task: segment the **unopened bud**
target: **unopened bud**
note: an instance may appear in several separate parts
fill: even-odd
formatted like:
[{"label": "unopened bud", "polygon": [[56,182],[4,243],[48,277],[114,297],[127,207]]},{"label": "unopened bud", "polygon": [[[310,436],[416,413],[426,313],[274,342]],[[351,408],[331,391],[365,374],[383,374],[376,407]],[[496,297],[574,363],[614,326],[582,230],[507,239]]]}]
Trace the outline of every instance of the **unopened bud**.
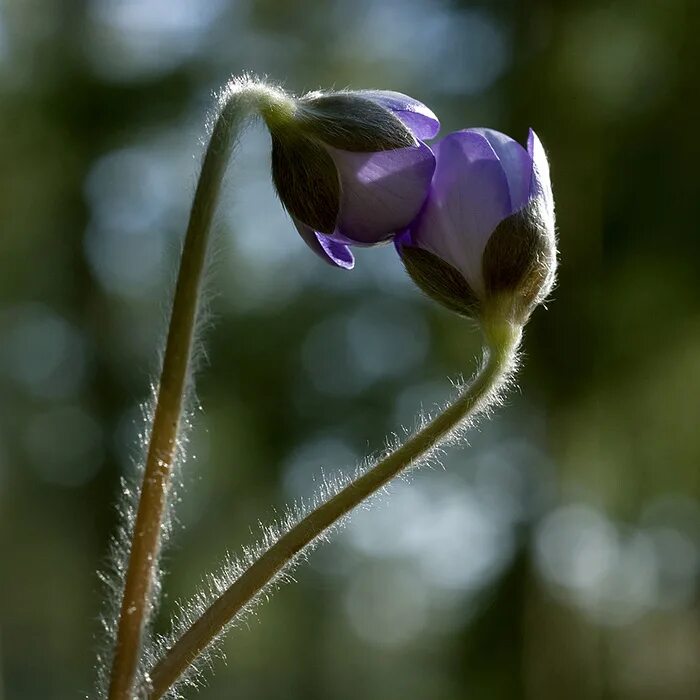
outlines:
[{"label": "unopened bud", "polygon": [[390,92],[355,92],[311,93],[293,100],[293,109],[270,108],[261,110],[272,136],[272,175],[279,196],[305,241],[325,260],[342,267],[352,267],[353,261],[348,245],[371,245],[385,241],[408,224],[416,216],[426,197],[435,165],[433,154],[420,139],[434,137],[439,127],[437,119],[427,107],[407,96]]}]

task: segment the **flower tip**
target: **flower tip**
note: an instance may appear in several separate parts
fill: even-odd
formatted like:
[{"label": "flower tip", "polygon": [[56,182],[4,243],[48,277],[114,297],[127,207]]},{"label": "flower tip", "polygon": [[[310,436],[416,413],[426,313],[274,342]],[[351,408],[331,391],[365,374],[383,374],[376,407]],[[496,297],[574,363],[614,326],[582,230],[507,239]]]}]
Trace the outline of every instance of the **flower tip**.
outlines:
[{"label": "flower tip", "polygon": [[421,140],[429,140],[435,138],[439,132],[441,127],[439,120],[435,113],[422,103],[418,103],[418,106],[414,109],[396,113],[397,117],[402,120],[407,127],[412,131],[415,137]]},{"label": "flower tip", "polygon": [[349,247],[349,246],[333,241],[322,235],[318,235],[319,242],[326,255],[325,261],[330,264],[341,269],[348,270],[354,269],[355,265],[355,258]]},{"label": "flower tip", "polygon": [[350,270],[354,268],[355,262],[354,257],[349,247],[342,243],[337,242],[322,234],[292,216],[292,220],[301,237],[311,250],[325,262],[333,266],[343,269]]},{"label": "flower tip", "polygon": [[534,156],[535,149],[542,149],[542,145],[540,140],[535,131],[532,127],[528,127],[527,146],[527,151],[531,158]]},{"label": "flower tip", "polygon": [[422,102],[400,92],[381,90],[367,90],[356,93],[385,108],[401,121],[417,140],[428,140],[434,138],[440,130],[440,121],[433,111]]}]

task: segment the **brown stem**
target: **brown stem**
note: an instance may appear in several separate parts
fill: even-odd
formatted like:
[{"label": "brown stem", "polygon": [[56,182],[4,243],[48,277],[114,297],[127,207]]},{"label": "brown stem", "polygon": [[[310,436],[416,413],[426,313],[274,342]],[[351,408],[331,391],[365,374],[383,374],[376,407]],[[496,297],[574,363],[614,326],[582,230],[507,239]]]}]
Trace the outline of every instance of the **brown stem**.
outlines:
[{"label": "brown stem", "polygon": [[180,263],[150,440],[135,523],[117,630],[109,691],[109,700],[133,700],[144,629],[152,606],[151,595],[158,564],[162,525],[167,503],[168,491],[178,447],[178,436],[191,369],[193,338],[196,327],[200,293],[207,255],[211,224],[230,150],[243,117],[230,101],[219,113],[204,160],[191,211]]}]

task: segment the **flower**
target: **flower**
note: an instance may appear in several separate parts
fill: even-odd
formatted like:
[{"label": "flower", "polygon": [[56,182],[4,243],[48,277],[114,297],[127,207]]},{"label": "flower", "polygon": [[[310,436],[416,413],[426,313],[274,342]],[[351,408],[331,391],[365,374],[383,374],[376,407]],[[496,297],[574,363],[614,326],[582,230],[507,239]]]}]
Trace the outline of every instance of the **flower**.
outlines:
[{"label": "flower", "polygon": [[349,245],[373,245],[387,240],[410,223],[419,212],[427,195],[435,166],[435,160],[431,150],[422,140],[434,137],[439,129],[438,119],[425,105],[403,94],[387,91],[347,91],[324,93],[311,93],[294,100],[292,114],[263,113],[272,136],[272,173],[278,194],[303,239],[325,261],[348,270],[355,264]]},{"label": "flower", "polygon": [[424,292],[452,310],[467,316],[483,319],[485,315],[498,313],[517,323],[524,323],[536,305],[546,297],[553,285],[556,266],[556,249],[554,207],[548,161],[540,141],[534,131],[530,130],[526,149],[508,136],[490,129],[468,129],[450,134],[435,145],[436,168],[429,195],[419,215],[394,241],[409,274]]}]

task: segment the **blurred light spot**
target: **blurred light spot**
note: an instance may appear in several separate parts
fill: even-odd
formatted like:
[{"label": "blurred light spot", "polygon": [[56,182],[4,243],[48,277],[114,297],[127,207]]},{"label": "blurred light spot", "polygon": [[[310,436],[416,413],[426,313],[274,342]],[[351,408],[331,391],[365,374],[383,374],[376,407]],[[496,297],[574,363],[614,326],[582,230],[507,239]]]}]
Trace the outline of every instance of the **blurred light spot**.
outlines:
[{"label": "blurred light spot", "polygon": [[87,258],[95,275],[103,287],[109,292],[131,297],[137,297],[159,286],[164,274],[163,266],[165,249],[163,238],[156,233],[148,236],[137,236],[132,234],[101,230],[91,227],[86,232],[85,247]]},{"label": "blurred light spot", "polygon": [[302,360],[306,370],[317,389],[324,394],[345,396],[354,395],[379,380],[391,379],[402,376],[420,364],[426,357],[429,344],[429,335],[424,319],[410,306],[376,300],[370,305],[361,306],[349,315],[339,315],[323,321],[311,330],[302,347]]},{"label": "blurred light spot", "polygon": [[609,580],[604,583],[602,600],[596,600],[593,605],[594,619],[605,624],[623,625],[633,622],[657,604],[658,595],[658,569],[653,544],[645,533],[634,532],[622,541],[620,557],[611,573]]},{"label": "blurred light spot", "polygon": [[0,348],[1,361],[0,366],[9,376],[37,396],[44,398],[62,398],[77,393],[84,382],[87,370],[87,355],[84,341],[80,333],[62,317],[46,306],[38,304],[29,304],[12,308],[5,316],[7,320],[3,324],[3,342]]},{"label": "blurred light spot", "polygon": [[527,442],[509,440],[480,451],[474,458],[476,462],[475,483],[476,496],[480,504],[514,524],[526,522],[535,516],[543,504],[542,484],[532,469],[545,460],[545,456],[533,445]]},{"label": "blurred light spot", "polygon": [[545,576],[558,585],[575,590],[583,591],[599,587],[611,569],[618,554],[616,530],[609,521],[599,512],[582,505],[575,505],[558,509],[544,520],[537,532],[536,547],[539,564]]},{"label": "blurred light spot", "polygon": [[358,11],[355,4],[353,18],[360,18],[356,30],[345,34],[353,39],[343,49],[348,53],[386,64],[396,63],[404,71],[413,74],[416,84],[425,81],[433,91],[460,94],[477,94],[492,85],[506,70],[509,58],[509,45],[503,29],[491,15],[482,9],[473,9],[457,11],[428,0],[372,0],[363,11]]},{"label": "blurred light spot", "polygon": [[107,76],[120,79],[157,75],[173,70],[205,46],[209,34],[228,4],[225,0],[151,0],[144,2],[137,0],[96,0],[89,4],[93,26],[90,34],[92,59],[97,68]]},{"label": "blurred light spot", "polygon": [[230,174],[232,196],[221,209],[221,214],[231,234],[230,248],[235,275],[227,275],[224,281],[227,298],[238,311],[267,307],[280,308],[292,301],[300,289],[313,276],[337,273],[319,259],[303,242],[278,199],[270,177],[269,153],[270,149],[269,137],[263,129],[250,129],[236,150],[236,166]]},{"label": "blurred light spot", "polygon": [[544,520],[536,535],[536,559],[541,572],[550,583],[598,623],[609,625],[630,624],[658,603],[659,572],[653,540],[643,531],[631,531],[623,536],[603,514],[583,505],[574,505],[558,509]]},{"label": "blurred light spot", "polygon": [[511,558],[514,545],[512,533],[506,525],[507,518],[479,503],[473,491],[463,482],[444,473],[426,474],[410,486],[403,482],[391,487],[391,497],[386,504],[355,515],[344,535],[353,546],[366,554],[379,558],[392,557],[411,562],[426,584],[441,590],[477,591],[496,577]]},{"label": "blurred light spot", "polygon": [[345,442],[338,438],[324,436],[303,444],[291,455],[286,464],[283,478],[285,489],[289,495],[296,499],[303,498],[307,501],[319,488],[325,475],[332,478],[333,474],[341,469],[351,473],[359,457]]},{"label": "blurred light spot", "polygon": [[[161,143],[146,147],[133,147],[112,152],[97,160],[87,177],[85,190],[91,212],[91,219],[85,238],[85,253],[95,275],[106,290],[127,296],[139,296],[161,285],[166,272],[165,266],[168,246],[167,234],[180,224],[184,227],[190,195],[185,188],[184,165],[179,163],[177,156],[184,152],[165,137]],[[192,167],[187,159],[187,167]]]},{"label": "blurred light spot", "polygon": [[168,220],[168,216],[173,207],[173,191],[181,172],[173,172],[174,163],[168,159],[167,154],[160,152],[157,146],[134,146],[108,153],[97,160],[89,172],[85,186],[95,224],[100,227],[113,227],[125,233],[144,234],[155,228],[161,228]]},{"label": "blurred light spot", "polygon": [[424,552],[423,565],[425,577],[439,587],[449,589],[478,589],[490,582],[501,570],[512,554],[513,546],[511,534],[499,521],[500,514],[489,511],[478,502],[473,494],[444,494],[443,499],[432,506],[432,514],[424,516],[420,532],[416,527],[416,537],[423,539]]},{"label": "blurred light spot", "polygon": [[349,318],[346,333],[351,357],[358,370],[366,379],[368,383],[389,377],[399,377],[425,360],[429,345],[429,334],[424,318],[409,307],[394,304],[377,299],[370,304],[362,306]]},{"label": "blurred light spot", "polygon": [[38,477],[47,482],[72,487],[83,485],[91,479],[99,469],[103,458],[101,429],[94,419],[78,406],[60,406],[39,414],[30,419],[23,436],[24,447],[29,457],[31,465]]},{"label": "blurred light spot", "polygon": [[419,581],[408,572],[388,567],[382,567],[361,574],[352,578],[346,594],[345,605],[346,612],[353,627],[360,637],[377,646],[393,648],[403,646],[419,635],[426,624],[428,616],[428,602],[425,590]]}]

